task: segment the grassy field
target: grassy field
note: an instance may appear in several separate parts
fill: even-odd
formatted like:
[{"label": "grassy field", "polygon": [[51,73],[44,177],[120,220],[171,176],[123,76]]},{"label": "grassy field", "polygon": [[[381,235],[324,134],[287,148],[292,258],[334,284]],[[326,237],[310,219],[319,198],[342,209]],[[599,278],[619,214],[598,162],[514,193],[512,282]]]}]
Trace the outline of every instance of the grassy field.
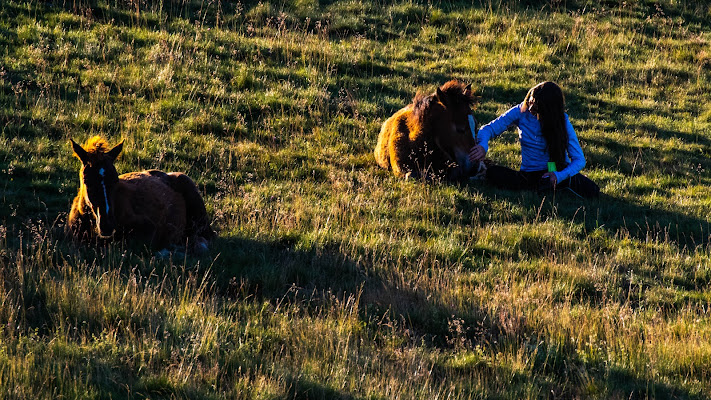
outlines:
[{"label": "grassy field", "polygon": [[[476,399],[569,398],[627,399],[711,397],[711,12],[710,2],[680,0],[446,1],[284,0],[269,2],[105,0],[41,1],[0,1],[0,398]],[[584,172],[602,187],[599,201],[497,190],[479,182],[456,184],[399,180],[376,166],[372,153],[381,123],[419,92],[428,92],[453,77],[472,84],[482,101],[474,115],[484,124],[523,99],[528,88],[543,80],[557,81],[566,93],[568,110],[588,160]],[[150,168],[185,171],[199,184],[219,235],[208,256],[160,258],[134,244],[116,243],[106,248],[76,248],[61,231],[78,183],[79,161],[72,156],[68,138],[82,142],[95,133],[127,144],[117,163],[119,173]],[[521,159],[515,132],[508,132],[491,144],[490,158],[516,169]]]}]

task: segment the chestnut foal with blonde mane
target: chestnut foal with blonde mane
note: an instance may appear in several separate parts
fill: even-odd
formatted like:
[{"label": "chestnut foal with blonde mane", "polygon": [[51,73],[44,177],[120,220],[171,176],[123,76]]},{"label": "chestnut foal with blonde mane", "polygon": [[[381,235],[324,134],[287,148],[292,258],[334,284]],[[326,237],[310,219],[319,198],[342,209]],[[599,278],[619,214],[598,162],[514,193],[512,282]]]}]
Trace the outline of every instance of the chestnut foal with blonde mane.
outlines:
[{"label": "chestnut foal with blonde mane", "polygon": [[475,136],[478,129],[478,124],[472,114],[472,106],[476,103],[470,86],[452,79],[436,89],[435,93],[427,96],[418,93],[412,103],[401,109],[383,123],[374,153],[376,161],[382,168],[391,169],[396,176],[408,178],[442,179],[455,180],[466,178],[477,172],[481,168],[480,163],[469,162],[468,152],[476,145]]},{"label": "chestnut foal with blonde mane", "polygon": [[118,175],[113,163],[122,151],[124,141],[109,149],[107,141],[95,135],[83,147],[70,139],[74,154],[82,162],[79,193],[74,199],[65,230],[79,241],[90,241],[97,238],[105,240],[116,238],[135,238],[145,241],[151,248],[158,249],[188,244],[195,252],[207,251],[207,242],[217,236],[210,226],[203,200],[195,184],[187,175],[177,172],[166,173],[158,170],[149,170]]}]

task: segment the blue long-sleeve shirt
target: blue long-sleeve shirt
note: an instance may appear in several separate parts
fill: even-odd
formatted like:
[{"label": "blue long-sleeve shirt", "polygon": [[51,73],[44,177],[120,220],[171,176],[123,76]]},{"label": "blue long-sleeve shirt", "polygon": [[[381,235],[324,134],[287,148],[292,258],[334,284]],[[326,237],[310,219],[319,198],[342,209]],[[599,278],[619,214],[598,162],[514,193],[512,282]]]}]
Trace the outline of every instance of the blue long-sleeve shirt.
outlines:
[{"label": "blue long-sleeve shirt", "polygon": [[[521,148],[521,171],[547,171],[547,162],[551,161],[546,141],[542,134],[540,123],[537,118],[528,111],[521,112],[522,103],[507,111],[496,119],[479,129],[477,142],[488,152],[488,143],[490,139],[503,133],[510,125],[516,125],[518,129]],[[566,154],[567,166],[561,171],[554,172],[559,183],[560,182],[580,172],[586,163],[585,159],[576,134],[567,114],[565,114],[565,120],[568,137],[568,144]]]}]

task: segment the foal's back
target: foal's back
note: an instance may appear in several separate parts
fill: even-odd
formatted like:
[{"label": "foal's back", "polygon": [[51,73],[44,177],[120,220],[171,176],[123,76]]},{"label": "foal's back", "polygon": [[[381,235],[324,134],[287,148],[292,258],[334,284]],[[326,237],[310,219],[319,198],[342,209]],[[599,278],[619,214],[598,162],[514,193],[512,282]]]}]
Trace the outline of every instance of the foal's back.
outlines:
[{"label": "foal's back", "polygon": [[151,243],[155,247],[160,248],[172,244],[179,244],[185,240],[184,235],[186,227],[186,203],[184,197],[171,187],[168,174],[155,170],[131,172],[119,176],[119,182],[115,188],[116,216],[117,221],[128,231]]}]

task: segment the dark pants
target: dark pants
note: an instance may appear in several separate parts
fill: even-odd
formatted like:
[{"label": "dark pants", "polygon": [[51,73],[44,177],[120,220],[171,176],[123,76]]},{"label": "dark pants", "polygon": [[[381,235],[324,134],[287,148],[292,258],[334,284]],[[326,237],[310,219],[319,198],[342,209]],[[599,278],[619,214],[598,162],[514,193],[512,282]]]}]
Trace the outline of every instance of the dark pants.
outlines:
[{"label": "dark pants", "polygon": [[[517,171],[501,166],[493,165],[488,167],[486,174],[486,180],[490,183],[499,188],[511,190],[524,190],[545,191],[553,189],[548,179],[542,180],[542,176],[547,171]],[[594,198],[599,196],[600,190],[599,186],[594,182],[582,174],[579,173],[556,184],[556,190],[561,190],[566,189],[581,197],[588,198]]]}]

